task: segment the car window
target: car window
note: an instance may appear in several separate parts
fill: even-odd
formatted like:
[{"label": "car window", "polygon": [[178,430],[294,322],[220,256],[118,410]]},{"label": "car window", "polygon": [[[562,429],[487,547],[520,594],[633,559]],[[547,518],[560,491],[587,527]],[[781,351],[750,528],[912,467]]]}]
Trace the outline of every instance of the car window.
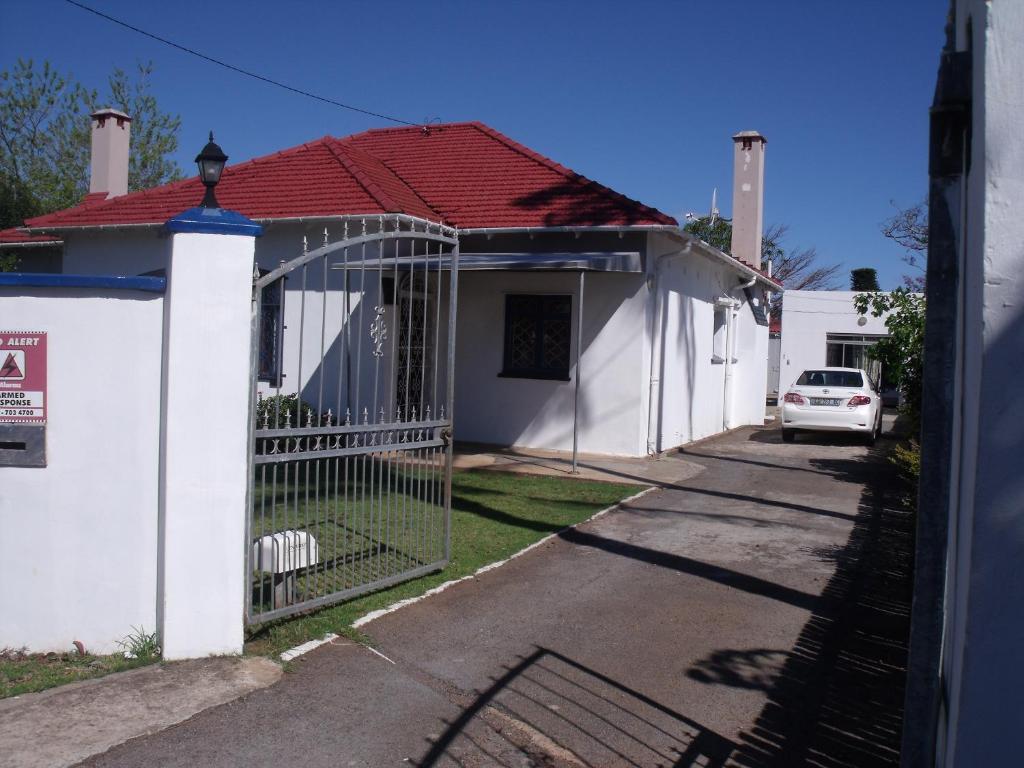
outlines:
[{"label": "car window", "polygon": [[859,372],[849,371],[808,370],[803,372],[796,382],[796,385],[859,388],[864,386],[863,377]]}]

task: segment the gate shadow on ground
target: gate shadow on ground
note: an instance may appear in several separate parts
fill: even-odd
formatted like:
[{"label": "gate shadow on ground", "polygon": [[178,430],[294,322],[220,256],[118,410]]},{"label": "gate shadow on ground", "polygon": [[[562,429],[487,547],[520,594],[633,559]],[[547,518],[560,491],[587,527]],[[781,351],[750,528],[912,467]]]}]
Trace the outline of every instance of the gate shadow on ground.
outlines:
[{"label": "gate shadow on ground", "polygon": [[618,681],[555,651],[539,647],[510,668],[489,687],[478,694],[432,743],[427,753],[413,764],[422,768],[440,765],[476,766],[481,764],[507,766],[529,764],[550,766],[613,765],[719,768],[737,746],[729,740]]},{"label": "gate shadow on ground", "polygon": [[729,764],[751,768],[814,765],[822,768],[892,766],[899,764],[913,565],[913,515],[897,505],[900,490],[894,469],[877,455],[856,460],[818,460],[811,463],[842,480],[867,483],[851,535],[845,547],[822,554],[836,561],[836,570],[793,649],[725,649],[716,651],[690,669],[686,675],[700,682],[744,688],[766,687],[769,699],[752,728],[743,733]]},{"label": "gate shadow on ground", "polygon": [[877,450],[859,458],[811,460],[814,467],[842,481],[865,484],[858,511],[847,544],[820,554],[836,563],[836,570],[820,597],[797,593],[748,575],[572,529],[558,534],[567,541],[684,572],[810,609],[812,615],[792,648],[718,649],[692,667],[686,676],[704,684],[765,691],[768,700],[756,720],[735,742],[702,725],[696,718],[674,711],[626,685],[557,652],[540,647],[508,668],[488,689],[457,699],[462,711],[431,744],[418,766],[453,765],[632,765],[637,766],[775,768],[810,765],[823,768],[893,766],[899,763],[913,566],[913,515],[898,504],[901,491],[895,470]]}]

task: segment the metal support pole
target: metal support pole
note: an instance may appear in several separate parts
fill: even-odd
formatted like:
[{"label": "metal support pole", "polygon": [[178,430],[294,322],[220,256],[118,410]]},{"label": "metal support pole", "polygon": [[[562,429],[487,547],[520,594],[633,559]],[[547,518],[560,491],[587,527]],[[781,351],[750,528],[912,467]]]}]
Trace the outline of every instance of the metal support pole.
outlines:
[{"label": "metal support pole", "polygon": [[455,352],[456,336],[459,258],[460,249],[457,230],[451,256],[449,287],[449,301],[446,397],[448,410],[449,434],[446,448],[445,465],[445,504],[444,508],[445,522],[444,561],[446,566],[451,557],[451,511],[454,429]]},{"label": "metal support pole", "polygon": [[572,474],[578,474],[578,417],[581,374],[582,332],[585,272],[581,270],[579,274],[579,283],[577,309],[576,368],[574,399],[573,444],[572,467]]}]

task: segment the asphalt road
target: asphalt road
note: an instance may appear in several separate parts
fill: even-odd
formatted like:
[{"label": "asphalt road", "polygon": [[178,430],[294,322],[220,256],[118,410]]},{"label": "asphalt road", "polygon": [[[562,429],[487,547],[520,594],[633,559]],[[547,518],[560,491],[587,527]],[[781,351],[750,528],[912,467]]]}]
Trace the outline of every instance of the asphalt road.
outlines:
[{"label": "asphalt road", "polygon": [[449,766],[706,766],[891,765],[897,762],[908,607],[912,521],[896,502],[895,479],[884,457],[889,440],[870,450],[845,440],[801,436],[796,444],[782,444],[778,428],[742,430],[692,446],[682,457],[704,469],[676,486],[660,488],[493,571],[367,625],[377,652],[342,642],[316,650],[296,662],[280,683],[147,738],[132,741],[84,763],[90,766]]}]

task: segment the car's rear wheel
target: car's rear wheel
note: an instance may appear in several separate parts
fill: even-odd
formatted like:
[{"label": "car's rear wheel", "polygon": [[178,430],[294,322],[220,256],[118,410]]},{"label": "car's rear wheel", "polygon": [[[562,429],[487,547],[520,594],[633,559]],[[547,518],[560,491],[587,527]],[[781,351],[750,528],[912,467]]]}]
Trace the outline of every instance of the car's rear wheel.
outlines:
[{"label": "car's rear wheel", "polygon": [[793,429],[788,429],[782,428],[782,438],[783,442],[790,443],[794,441],[795,433]]},{"label": "car's rear wheel", "polygon": [[870,447],[875,445],[878,434],[878,429],[877,425],[869,432],[865,438],[865,444]]}]

